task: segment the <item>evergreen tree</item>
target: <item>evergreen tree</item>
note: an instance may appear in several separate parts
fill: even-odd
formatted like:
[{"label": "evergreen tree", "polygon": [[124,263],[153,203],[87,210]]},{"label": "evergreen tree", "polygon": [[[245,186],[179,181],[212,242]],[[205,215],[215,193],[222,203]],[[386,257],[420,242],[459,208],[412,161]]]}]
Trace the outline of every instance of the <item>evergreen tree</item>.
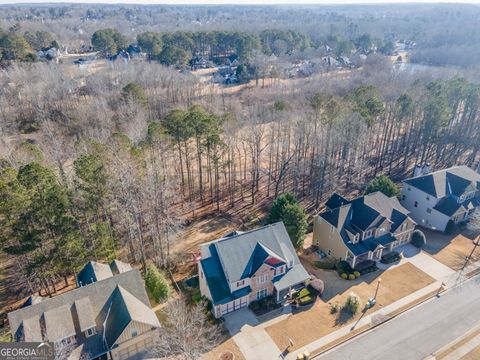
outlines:
[{"label": "evergreen tree", "polygon": [[302,248],[308,226],[305,212],[303,208],[297,203],[293,204],[287,204],[283,210],[283,221],[288,233],[291,240],[295,248],[298,249]]},{"label": "evergreen tree", "polygon": [[162,273],[158,269],[155,265],[149,264],[147,267],[146,275],[145,279],[146,285],[150,293],[154,299],[158,303],[167,300],[170,295],[171,290],[166,279]]},{"label": "evergreen tree", "polygon": [[375,192],[380,191],[390,198],[394,196],[398,197],[400,193],[398,188],[393,181],[383,174],[370,181],[365,190],[365,194],[369,194]]},{"label": "evergreen tree", "polygon": [[271,210],[267,220],[267,224],[272,224],[283,220],[284,216],[284,211],[287,205],[293,204],[297,204],[298,202],[292,193],[287,193],[280,196],[273,202]]}]

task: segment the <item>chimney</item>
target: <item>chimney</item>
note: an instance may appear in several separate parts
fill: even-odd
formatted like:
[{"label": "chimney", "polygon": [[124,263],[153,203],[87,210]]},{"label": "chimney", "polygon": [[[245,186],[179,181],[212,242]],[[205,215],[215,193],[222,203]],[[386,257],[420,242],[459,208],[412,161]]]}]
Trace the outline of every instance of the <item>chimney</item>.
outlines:
[{"label": "chimney", "polygon": [[420,164],[417,164],[414,169],[414,172],[413,176],[416,177],[421,175],[422,173],[422,168]]},{"label": "chimney", "polygon": [[426,174],[430,173],[430,163],[428,162],[426,162],[423,167],[422,170],[422,175],[426,175]]}]

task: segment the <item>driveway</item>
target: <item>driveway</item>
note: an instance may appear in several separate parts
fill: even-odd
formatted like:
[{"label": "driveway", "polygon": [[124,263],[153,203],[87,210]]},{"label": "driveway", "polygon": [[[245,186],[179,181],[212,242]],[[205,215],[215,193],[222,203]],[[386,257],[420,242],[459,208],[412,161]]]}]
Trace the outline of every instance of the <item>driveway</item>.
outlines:
[{"label": "driveway", "polygon": [[233,312],[224,316],[224,324],[228,330],[232,337],[233,336],[244,330],[257,326],[259,322],[256,317],[251,310],[247,307],[240,309]]},{"label": "driveway", "polygon": [[443,264],[425,252],[421,250],[410,244],[406,244],[394,249],[403,254],[403,258],[399,263],[391,265],[387,265],[379,263],[376,264],[382,269],[386,269],[394,267],[402,264],[406,262],[409,262],[436,280],[443,280],[455,274],[455,271],[449,267]]},{"label": "driveway", "polygon": [[258,326],[259,322],[255,315],[247,308],[243,308],[224,316],[224,324],[232,336],[234,341],[244,356],[246,360],[255,360],[276,359],[280,351],[276,344],[273,341],[265,330],[263,326]]}]

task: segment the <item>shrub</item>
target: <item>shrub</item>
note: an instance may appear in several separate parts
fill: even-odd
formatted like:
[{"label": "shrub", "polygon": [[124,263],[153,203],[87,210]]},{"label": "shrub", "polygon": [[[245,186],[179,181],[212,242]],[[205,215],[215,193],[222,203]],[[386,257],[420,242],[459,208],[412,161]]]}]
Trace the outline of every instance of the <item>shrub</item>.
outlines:
[{"label": "shrub", "polygon": [[360,307],[360,298],[355,293],[351,292],[348,296],[346,300],[343,308],[352,314],[356,314],[358,311]]},{"label": "shrub", "polygon": [[261,306],[260,306],[259,302],[255,301],[249,304],[249,308],[253,311],[254,311],[254,312],[259,310]]},{"label": "shrub", "polygon": [[330,313],[333,314],[337,313],[340,309],[340,304],[339,306],[338,302],[334,302],[336,303],[331,304]]},{"label": "shrub", "polygon": [[332,258],[327,258],[329,259],[325,259],[318,261],[317,260],[314,264],[317,268],[327,270],[334,270],[336,267],[336,260]]},{"label": "shrub", "polygon": [[341,276],[341,278],[346,279],[348,278],[348,275],[346,273],[342,273]]},{"label": "shrub", "polygon": [[311,287],[318,292],[320,296],[323,294],[324,290],[324,282],[320,279],[313,279],[310,284]]},{"label": "shrub", "polygon": [[154,264],[148,264],[147,269],[145,280],[146,286],[150,292],[155,301],[158,303],[167,299],[170,295],[170,288],[166,279],[162,273],[158,269]]},{"label": "shrub", "polygon": [[356,278],[359,278],[361,275],[359,271],[354,271],[354,273],[353,273]]},{"label": "shrub", "polygon": [[339,274],[340,274],[344,273],[349,274],[353,272],[353,270],[349,264],[345,261],[341,261],[336,264],[336,269]]},{"label": "shrub", "polygon": [[367,268],[371,267],[375,265],[375,261],[371,260],[366,260],[361,262],[355,266],[355,270],[361,273],[362,275],[362,270],[363,270]]},{"label": "shrub", "polygon": [[348,277],[349,280],[355,280],[356,278],[357,277],[353,274],[349,274]]},{"label": "shrub", "polygon": [[401,255],[397,252],[395,251],[394,251],[382,256],[381,261],[381,262],[385,264],[390,264],[398,261],[401,259]]},{"label": "shrub", "polygon": [[413,245],[418,248],[423,248],[426,244],[426,239],[425,235],[422,231],[418,230],[415,230],[412,235],[412,239],[411,241],[412,245]]}]

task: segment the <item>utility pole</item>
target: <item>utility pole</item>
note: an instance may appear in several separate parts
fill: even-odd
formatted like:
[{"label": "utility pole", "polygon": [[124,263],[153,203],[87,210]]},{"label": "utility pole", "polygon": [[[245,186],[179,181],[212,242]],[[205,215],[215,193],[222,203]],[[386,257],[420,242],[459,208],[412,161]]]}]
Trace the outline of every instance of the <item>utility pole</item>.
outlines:
[{"label": "utility pole", "polygon": [[468,256],[466,258],[462,268],[461,267],[460,273],[462,273],[466,267],[474,253],[477,247],[479,246],[480,242],[480,234],[474,241],[473,239],[474,246],[472,250]]}]

